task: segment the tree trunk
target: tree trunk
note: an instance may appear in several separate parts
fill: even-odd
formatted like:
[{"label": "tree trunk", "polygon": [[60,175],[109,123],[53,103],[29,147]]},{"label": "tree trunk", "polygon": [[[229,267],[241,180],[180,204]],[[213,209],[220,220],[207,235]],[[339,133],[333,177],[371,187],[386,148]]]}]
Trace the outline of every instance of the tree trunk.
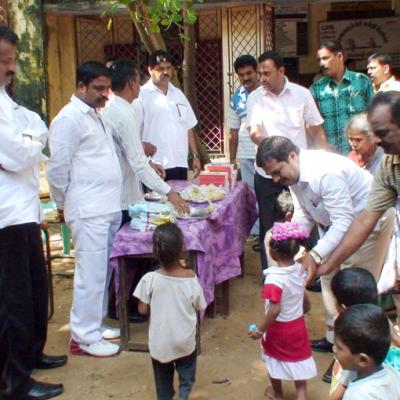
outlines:
[{"label": "tree trunk", "polygon": [[16,101],[30,109],[37,112],[47,120],[47,107],[46,76],[44,64],[44,25],[42,5],[42,0],[8,0],[9,26],[19,36],[20,40],[18,47],[19,51],[17,61],[17,71],[14,81],[14,96]]}]

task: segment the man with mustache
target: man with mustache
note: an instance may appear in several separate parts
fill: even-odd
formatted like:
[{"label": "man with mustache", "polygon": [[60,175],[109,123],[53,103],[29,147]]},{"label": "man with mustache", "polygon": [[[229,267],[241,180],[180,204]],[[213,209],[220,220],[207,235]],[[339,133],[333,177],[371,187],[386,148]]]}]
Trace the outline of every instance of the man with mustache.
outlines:
[{"label": "man with mustache", "polygon": [[71,336],[70,350],[73,355],[88,355],[100,357],[112,356],[118,353],[119,346],[106,340],[113,337],[113,333],[102,323],[107,310],[107,291],[110,274],[108,255],[114,234],[121,224],[121,197],[122,175],[111,133],[98,110],[104,107],[110,93],[111,81],[110,71],[100,62],[86,62],[79,66],[77,73],[77,88],[69,103],[60,111],[51,124],[49,141],[51,156],[48,166],[48,179],[53,197],[56,203],[61,221],[65,219],[71,230],[76,252],[73,302],[70,317]]},{"label": "man with mustache", "polygon": [[175,179],[182,180],[187,180],[188,160],[188,152],[189,146],[193,156],[193,165],[194,179],[200,174],[201,166],[200,159],[195,140],[195,134],[192,129],[197,124],[197,120],[191,107],[185,95],[170,82],[173,71],[172,58],[168,53],[162,50],[158,50],[150,55],[148,69],[150,76],[149,81],[141,87],[139,98],[134,103],[136,114],[142,137],[142,141],[154,144],[157,150],[151,161],[164,167],[166,175],[165,180]]},{"label": "man with mustache", "polygon": [[68,361],[66,356],[48,356],[43,353],[47,337],[48,301],[48,281],[41,237],[40,223],[42,219],[39,191],[39,163],[46,159],[42,154],[47,138],[47,127],[37,114],[15,103],[7,94],[6,88],[11,82],[16,70],[17,44],[18,36],[6,26],[0,26],[0,399],[21,400],[48,399],[63,393],[63,385],[36,381],[31,376],[33,369],[50,369],[62,366]]},{"label": "man with mustache", "polygon": [[[285,69],[283,59],[278,52],[268,51],[258,57],[258,72],[261,85],[249,95],[247,103],[247,118],[246,125],[249,130],[252,141],[258,146],[265,138],[278,135],[285,136],[291,139],[299,148],[307,148],[308,144],[320,148],[326,147],[326,136],[322,125],[323,120],[308,89],[300,86],[289,81],[285,75]],[[277,197],[286,187],[284,183],[276,182],[259,166],[255,165],[255,190],[259,209],[260,229],[259,242],[260,248],[261,266],[262,270],[268,267],[264,244],[265,234],[272,226],[280,214],[276,202]]]},{"label": "man with mustache", "polygon": [[[230,160],[232,164],[236,164],[237,158],[240,166],[241,179],[247,183],[254,191],[254,175],[255,171],[254,166],[256,152],[254,143],[251,140],[245,125],[247,112],[246,107],[247,99],[250,93],[260,86],[257,74],[257,61],[252,55],[242,55],[236,59],[233,66],[237,76],[241,85],[231,97],[228,119],[230,147]],[[251,235],[259,236],[259,224],[258,219],[251,230]]]},{"label": "man with mustache", "polygon": [[[294,209],[293,220],[299,223],[307,230],[311,230],[315,223],[319,225],[321,236],[316,245],[301,258],[302,267],[309,272],[308,283],[310,283],[310,276],[314,276],[316,268],[333,253],[355,218],[360,215],[367,200],[373,178],[371,174],[358,166],[347,157],[327,151],[299,149],[289,138],[275,136],[264,140],[259,146],[257,154],[257,165],[263,168],[272,178],[274,182],[289,186],[293,196]],[[351,257],[345,257],[340,268],[360,267],[369,270],[377,281],[380,275],[388,246],[392,235],[394,214],[392,209],[379,213],[376,223],[364,238],[365,242],[358,252]],[[322,296],[328,329],[326,337],[312,342],[313,351],[332,352],[333,336],[333,323],[337,313],[335,299],[332,292],[330,283],[335,271],[321,278]],[[322,379],[330,382],[333,362]]]},{"label": "man with mustache", "polygon": [[379,92],[390,91],[400,91],[400,82],[396,80],[395,75],[394,77],[393,72],[392,60],[390,55],[381,53],[375,53],[368,57],[367,73],[373,85],[375,93]]},{"label": "man with mustache", "polygon": [[317,54],[320,70],[325,76],[321,78],[310,86],[310,90],[315,99],[324,120],[324,126],[329,144],[337,151],[344,154],[348,153],[351,149],[345,133],[345,126],[347,122],[354,115],[365,111],[374,94],[372,86],[367,76],[361,73],[351,71],[346,68],[344,62],[344,54],[342,46],[338,41],[331,40],[322,44],[319,48]]}]

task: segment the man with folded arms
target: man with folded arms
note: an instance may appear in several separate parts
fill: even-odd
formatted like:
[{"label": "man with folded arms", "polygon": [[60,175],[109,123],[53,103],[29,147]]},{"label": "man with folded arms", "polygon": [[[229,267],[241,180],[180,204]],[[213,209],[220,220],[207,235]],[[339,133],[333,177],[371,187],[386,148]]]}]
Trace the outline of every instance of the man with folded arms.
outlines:
[{"label": "man with folded arms", "polygon": [[63,393],[63,385],[38,382],[30,377],[34,368],[47,369],[59,367],[67,362],[67,356],[47,356],[43,352],[47,337],[48,290],[47,275],[40,230],[41,210],[39,195],[39,162],[45,158],[42,153],[47,137],[47,127],[37,114],[13,102],[6,92],[6,86],[10,84],[15,73],[17,35],[7,27],[0,26],[0,399],[21,400],[48,399]]}]

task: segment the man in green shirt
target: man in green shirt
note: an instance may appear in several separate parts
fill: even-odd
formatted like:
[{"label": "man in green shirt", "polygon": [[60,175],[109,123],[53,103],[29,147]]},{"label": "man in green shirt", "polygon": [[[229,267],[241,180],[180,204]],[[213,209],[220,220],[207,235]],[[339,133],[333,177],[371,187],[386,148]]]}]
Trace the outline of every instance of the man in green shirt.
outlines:
[{"label": "man in green shirt", "polygon": [[367,76],[361,73],[351,71],[345,68],[343,49],[340,42],[331,40],[321,45],[317,53],[321,73],[325,75],[317,81],[311,85],[310,90],[319,108],[321,114],[324,120],[324,127],[327,134],[328,142],[339,152],[345,154],[351,150],[344,129],[347,122],[354,115],[365,111],[374,94],[373,88]]}]

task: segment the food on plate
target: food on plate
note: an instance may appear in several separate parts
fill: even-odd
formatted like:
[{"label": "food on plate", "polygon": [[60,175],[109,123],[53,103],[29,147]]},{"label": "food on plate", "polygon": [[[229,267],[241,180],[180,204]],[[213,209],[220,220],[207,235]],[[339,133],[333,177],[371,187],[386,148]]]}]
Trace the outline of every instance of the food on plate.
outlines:
[{"label": "food on plate", "polygon": [[203,203],[222,200],[225,195],[225,191],[221,188],[215,185],[211,184],[209,185],[191,185],[183,190],[181,193],[181,195],[184,200],[199,203]]},{"label": "food on plate", "polygon": [[175,210],[175,214],[177,218],[182,219],[201,218],[205,218],[209,216],[211,214],[215,207],[211,204],[207,207],[203,208],[190,207],[190,209],[189,213],[183,213]]}]

